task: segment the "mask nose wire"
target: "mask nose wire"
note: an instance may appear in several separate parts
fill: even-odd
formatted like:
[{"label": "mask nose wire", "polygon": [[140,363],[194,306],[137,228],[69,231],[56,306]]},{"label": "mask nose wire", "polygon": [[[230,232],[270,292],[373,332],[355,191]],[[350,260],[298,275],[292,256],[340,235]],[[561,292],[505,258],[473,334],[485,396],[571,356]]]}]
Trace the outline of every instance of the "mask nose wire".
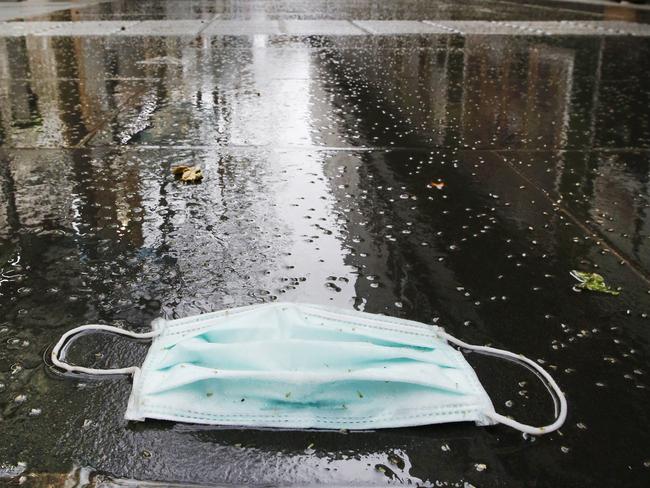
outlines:
[{"label": "mask nose wire", "polygon": [[511,427],[524,433],[535,435],[540,435],[549,433],[558,429],[564,424],[567,414],[567,402],[565,396],[558,385],[549,373],[538,364],[527,357],[504,350],[487,346],[480,346],[466,343],[440,330],[439,335],[450,343],[465,349],[492,354],[493,355],[523,362],[531,367],[540,374],[557,397],[560,407],[556,420],[552,423],[545,426],[537,427],[522,423],[500,414],[493,410],[482,412],[488,417],[497,422]]},{"label": "mask nose wire", "polygon": [[52,363],[59,368],[71,372],[84,373],[94,375],[112,375],[123,374],[138,375],[140,368],[136,366],[122,368],[104,369],[89,368],[80,366],[73,365],[61,360],[59,356],[61,350],[69,338],[82,332],[87,330],[98,331],[105,331],[137,339],[151,339],[160,334],[161,330],[159,329],[144,333],[138,333],[122,329],[117,327],[100,324],[90,324],[77,327],[63,334],[52,350],[51,355]]}]

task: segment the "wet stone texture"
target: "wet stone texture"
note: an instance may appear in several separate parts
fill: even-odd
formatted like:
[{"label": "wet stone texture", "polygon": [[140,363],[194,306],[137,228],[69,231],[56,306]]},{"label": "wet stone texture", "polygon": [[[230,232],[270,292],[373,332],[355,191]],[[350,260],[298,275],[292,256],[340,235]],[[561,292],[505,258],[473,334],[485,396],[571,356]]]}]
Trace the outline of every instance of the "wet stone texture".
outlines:
[{"label": "wet stone texture", "polygon": [[[650,350],[650,114],[650,39],[645,25],[620,23],[636,19],[634,8],[563,10],[487,1],[413,1],[385,2],[223,1],[149,1],[0,3],[0,105],[0,483],[11,479],[31,485],[138,480],[207,484],[311,484],[481,487],[646,486],[650,484],[649,358]],[[439,324],[461,339],[520,352],[547,366],[567,395],[570,415],[561,431],[535,439],[506,428],[459,424],[353,433],[215,428],[158,421],[126,422],[123,416],[131,386],[127,378],[62,377],[43,361],[59,335],[82,323],[108,323],[143,332],[156,317],[172,318],[274,300],[315,302]],[[554,405],[538,379],[523,368],[491,358],[468,355],[499,411],[535,425],[551,421]],[[148,345],[101,334],[83,336],[68,350],[68,360],[96,368],[140,364]],[[573,291],[572,269],[601,273],[620,296]],[[170,174],[174,165],[201,166],[205,178],[200,185],[183,185]]]}]

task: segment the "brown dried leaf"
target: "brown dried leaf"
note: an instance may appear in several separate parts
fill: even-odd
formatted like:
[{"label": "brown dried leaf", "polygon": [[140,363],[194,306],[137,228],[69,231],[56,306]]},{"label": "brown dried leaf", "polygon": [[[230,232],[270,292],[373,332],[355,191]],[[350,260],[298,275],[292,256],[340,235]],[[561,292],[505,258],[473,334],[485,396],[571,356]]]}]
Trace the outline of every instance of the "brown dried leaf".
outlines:
[{"label": "brown dried leaf", "polygon": [[184,182],[199,183],[203,178],[202,171],[200,167],[195,166],[187,169],[183,172],[180,179]]},{"label": "brown dried leaf", "polygon": [[171,171],[176,177],[181,179],[181,181],[191,183],[196,183],[200,182],[203,178],[202,171],[200,167],[196,166],[176,165],[178,166],[172,166]]},{"label": "brown dried leaf", "polygon": [[179,176],[183,174],[186,170],[190,169],[190,167],[188,166],[182,165],[178,165],[176,166],[172,166],[171,169],[172,174]]}]

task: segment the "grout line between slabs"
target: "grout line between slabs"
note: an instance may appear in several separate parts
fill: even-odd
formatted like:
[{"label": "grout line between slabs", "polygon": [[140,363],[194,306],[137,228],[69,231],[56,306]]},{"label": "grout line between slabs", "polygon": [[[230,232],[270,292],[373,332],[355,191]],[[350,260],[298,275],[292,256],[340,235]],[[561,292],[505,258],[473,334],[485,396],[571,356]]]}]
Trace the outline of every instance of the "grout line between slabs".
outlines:
[{"label": "grout line between slabs", "polygon": [[622,264],[626,264],[634,274],[648,285],[650,285],[650,276],[643,266],[634,259],[628,257],[625,252],[619,248],[597,229],[588,224],[584,223],[577,217],[565,206],[552,198],[549,192],[543,189],[535,182],[523,173],[506,159],[502,157],[501,159],[510,170],[540,194],[559,212],[563,214],[587,236],[591,237],[595,237],[601,240],[604,248],[611,254],[621,260]]}]

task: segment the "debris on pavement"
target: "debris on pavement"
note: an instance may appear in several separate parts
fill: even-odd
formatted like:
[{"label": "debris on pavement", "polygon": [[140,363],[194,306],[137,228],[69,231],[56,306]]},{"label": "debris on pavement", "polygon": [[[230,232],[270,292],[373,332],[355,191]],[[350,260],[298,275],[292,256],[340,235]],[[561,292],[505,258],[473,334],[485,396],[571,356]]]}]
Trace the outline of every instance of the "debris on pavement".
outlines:
[{"label": "debris on pavement", "polygon": [[445,187],[445,183],[441,181],[432,181],[428,186],[432,188],[437,188],[435,189],[441,190]]},{"label": "debris on pavement", "polygon": [[586,290],[614,295],[614,296],[618,296],[621,292],[609,287],[605,283],[603,276],[596,273],[583,272],[575,270],[572,270],[570,274],[580,283],[572,288],[576,291]]},{"label": "debris on pavement", "polygon": [[172,167],[171,170],[175,177],[180,180],[187,183],[199,183],[203,178],[201,167],[195,166],[178,165]]}]

